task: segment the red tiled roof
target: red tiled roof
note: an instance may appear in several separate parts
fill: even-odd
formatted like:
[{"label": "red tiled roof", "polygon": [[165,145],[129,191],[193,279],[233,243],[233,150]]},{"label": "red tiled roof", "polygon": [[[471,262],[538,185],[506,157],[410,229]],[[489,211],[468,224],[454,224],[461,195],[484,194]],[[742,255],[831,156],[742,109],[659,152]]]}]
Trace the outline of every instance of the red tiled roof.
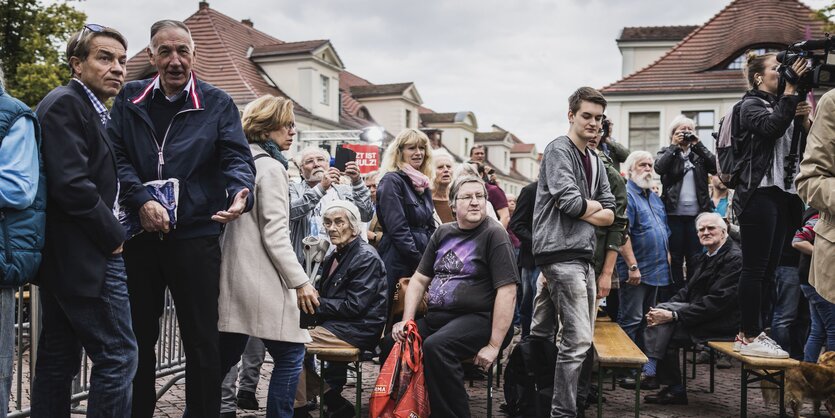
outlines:
[{"label": "red tiled roof", "polygon": [[617,41],[680,41],[699,26],[659,26],[637,27],[624,27]]},{"label": "red tiled roof", "polygon": [[420,116],[421,121],[425,123],[451,123],[455,122],[456,112],[451,112],[447,113],[421,113]]},{"label": "red tiled roof", "polygon": [[421,105],[422,106],[418,106],[418,111],[420,114],[431,113],[436,113],[431,109],[426,107]]},{"label": "red tiled roof", "polygon": [[394,84],[379,84],[357,85],[351,87],[350,90],[351,94],[354,98],[375,97],[380,96],[397,95],[401,94],[414,83],[396,83]]},{"label": "red tiled roof", "polygon": [[511,149],[511,153],[528,153],[535,149],[535,144],[516,143]]},{"label": "red tiled roof", "polygon": [[275,56],[280,55],[288,55],[302,53],[308,53],[328,43],[328,40],[312,40],[308,41],[293,42],[277,43],[255,47],[251,53],[251,57]]},{"label": "red tiled roof", "polygon": [[507,132],[499,131],[493,132],[476,132],[474,135],[474,142],[484,142],[499,141],[503,141],[508,134]]},{"label": "red tiled roof", "polygon": [[808,31],[814,39],[823,36],[824,22],[815,17],[813,10],[797,0],[735,0],[714,16],[706,23],[692,32],[683,40],[655,62],[645,68],[601,89],[604,94],[613,95],[624,94],[660,93],[738,92],[748,89],[740,70],[726,70],[727,65],[750,47],[782,46],[804,39]]}]

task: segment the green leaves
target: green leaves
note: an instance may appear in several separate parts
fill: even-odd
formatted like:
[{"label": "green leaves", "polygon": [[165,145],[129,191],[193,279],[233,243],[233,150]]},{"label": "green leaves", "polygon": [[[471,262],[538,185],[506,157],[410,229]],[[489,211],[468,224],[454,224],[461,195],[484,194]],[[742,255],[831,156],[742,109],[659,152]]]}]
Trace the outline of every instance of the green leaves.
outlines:
[{"label": "green leaves", "polygon": [[87,15],[64,2],[44,6],[39,0],[0,0],[0,45],[0,59],[5,75],[6,90],[12,95],[33,107],[52,89],[67,82],[70,76],[65,56],[66,44],[71,35],[82,28]]}]

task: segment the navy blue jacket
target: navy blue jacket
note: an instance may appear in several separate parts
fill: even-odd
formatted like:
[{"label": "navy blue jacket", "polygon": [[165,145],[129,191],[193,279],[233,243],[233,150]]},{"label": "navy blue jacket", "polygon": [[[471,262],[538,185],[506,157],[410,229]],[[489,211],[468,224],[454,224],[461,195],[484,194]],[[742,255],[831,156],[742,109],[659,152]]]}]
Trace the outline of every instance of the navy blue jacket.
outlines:
[{"label": "navy blue jacket", "polygon": [[423,195],[418,195],[412,186],[411,181],[406,174],[400,171],[386,173],[379,182],[377,194],[377,216],[383,230],[383,236],[377,248],[386,268],[390,286],[402,277],[410,277],[415,272],[430,238],[436,227],[433,219],[434,209],[430,188],[425,189]]},{"label": "navy blue jacket", "polygon": [[[210,219],[217,212],[228,208],[238,192],[245,188],[253,191],[255,167],[250,150],[242,130],[238,109],[228,94],[210,84],[200,81],[193,74],[189,94],[183,109],[175,115],[160,146],[155,139],[154,128],[149,114],[155,78],[127,83],[115,100],[107,129],[115,150],[121,187],[121,203],[128,210],[138,211],[151,197],[143,185],[147,181],[179,178],[180,186],[176,229],[166,235],[171,239],[219,235],[222,225]],[[246,210],[251,210],[254,193],[249,194]]]},{"label": "navy blue jacket", "polygon": [[[41,262],[45,230],[46,183],[42,161],[39,156],[40,165],[39,170],[40,175],[34,202],[28,207],[20,210],[9,207],[0,207],[0,287],[11,287],[23,285],[34,277]],[[40,126],[33,112],[22,102],[8,95],[0,88],[0,146],[13,125],[21,118],[30,118],[35,129],[36,152],[41,148]]]},{"label": "navy blue jacket", "polygon": [[113,151],[100,117],[78,81],[70,81],[68,85],[54,89],[38,104],[36,112],[42,128],[42,156],[47,182],[47,203],[45,244],[41,266],[34,283],[56,294],[89,297],[99,297],[106,272],[108,258],[125,240],[125,230],[114,215],[113,208],[117,197],[118,183],[116,162]]},{"label": "navy blue jacket", "polygon": [[[387,317],[388,286],[385,279],[386,270],[380,258],[372,246],[361,239],[357,238],[340,251],[335,251],[323,262],[323,275],[317,286],[320,298],[317,313],[324,327],[342,340],[364,350],[370,350],[379,342]],[[339,262],[333,273],[329,273],[335,259]]]}]

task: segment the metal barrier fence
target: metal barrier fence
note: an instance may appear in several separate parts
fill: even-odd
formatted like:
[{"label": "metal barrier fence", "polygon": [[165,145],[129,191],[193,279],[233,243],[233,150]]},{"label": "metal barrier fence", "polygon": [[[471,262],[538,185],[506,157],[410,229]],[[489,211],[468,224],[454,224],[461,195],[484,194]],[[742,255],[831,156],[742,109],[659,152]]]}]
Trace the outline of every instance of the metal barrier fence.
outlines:
[{"label": "metal barrier fence", "polygon": [[[37,356],[37,343],[40,330],[40,302],[37,286],[32,286],[28,289],[22,288],[16,292],[17,312],[16,317],[16,340],[14,374],[11,393],[9,418],[28,417],[32,414],[29,401]],[[163,314],[160,320],[160,333],[156,348],[157,355],[156,370],[157,379],[169,377],[157,393],[157,398],[163,396],[172,386],[185,377],[185,356],[180,338],[174,303],[170,293],[166,290]],[[84,409],[79,406],[80,402],[87,399],[88,395],[91,366],[88,358],[84,355],[79,373],[74,380],[72,388],[73,413],[85,413]]]}]

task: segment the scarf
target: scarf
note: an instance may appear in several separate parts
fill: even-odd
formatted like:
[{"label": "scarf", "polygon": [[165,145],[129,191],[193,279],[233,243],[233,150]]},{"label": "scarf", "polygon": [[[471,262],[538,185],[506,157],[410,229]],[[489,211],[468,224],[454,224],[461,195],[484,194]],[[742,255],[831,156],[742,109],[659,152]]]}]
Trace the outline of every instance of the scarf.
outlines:
[{"label": "scarf", "polygon": [[401,170],[410,178],[413,187],[418,194],[422,194],[429,186],[429,178],[425,175],[407,163]]},{"label": "scarf", "polygon": [[287,170],[289,166],[289,162],[278,147],[274,142],[270,140],[266,140],[257,144],[273,158],[280,162]]}]

